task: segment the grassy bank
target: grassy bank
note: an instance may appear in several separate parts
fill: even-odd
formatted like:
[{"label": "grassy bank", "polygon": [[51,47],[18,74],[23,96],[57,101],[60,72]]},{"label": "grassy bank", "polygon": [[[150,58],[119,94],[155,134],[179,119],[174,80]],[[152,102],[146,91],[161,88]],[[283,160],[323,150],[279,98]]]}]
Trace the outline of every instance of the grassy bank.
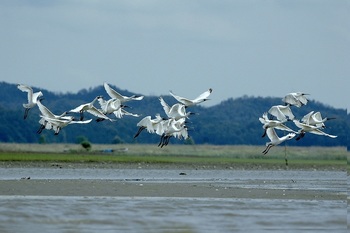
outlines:
[{"label": "grassy bank", "polygon": [[272,148],[268,155],[262,155],[261,152],[265,147],[253,146],[225,146],[203,145],[170,145],[163,148],[159,148],[155,145],[128,144],[116,145],[93,145],[92,150],[88,151],[84,150],[80,145],[74,144],[0,144],[0,161],[4,163],[11,162],[20,162],[81,163],[107,163],[111,164],[116,163],[136,163],[178,165],[183,165],[199,167],[202,166],[217,166],[226,168],[239,167],[257,168],[261,167],[272,168],[270,167],[282,168],[286,168],[285,155],[287,155],[288,163],[288,167],[293,168],[337,169],[345,170],[347,165],[347,153],[345,148],[339,147],[283,147],[283,146]]}]

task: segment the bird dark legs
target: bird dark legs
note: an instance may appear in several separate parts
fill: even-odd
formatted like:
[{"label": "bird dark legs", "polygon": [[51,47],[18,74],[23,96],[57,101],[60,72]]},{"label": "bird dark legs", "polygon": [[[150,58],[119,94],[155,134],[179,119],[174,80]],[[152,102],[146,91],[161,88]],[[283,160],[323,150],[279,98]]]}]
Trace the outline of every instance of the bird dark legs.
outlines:
[{"label": "bird dark legs", "polygon": [[268,152],[273,146],[272,144],[268,144],[264,151],[262,151],[263,154],[267,154]]},{"label": "bird dark legs", "polygon": [[163,145],[160,147],[167,146],[169,144],[170,138],[173,136],[167,136],[165,137],[165,141],[164,145]]},{"label": "bird dark legs", "polygon": [[41,134],[43,130],[44,128],[45,130],[45,125],[40,125],[39,129],[37,130],[37,134]]},{"label": "bird dark legs", "polygon": [[285,141],[285,146],[284,150],[285,154],[285,161],[286,167],[288,170],[288,163],[287,150],[287,146]]},{"label": "bird dark legs", "polygon": [[37,134],[41,134],[43,130],[43,129],[48,128],[46,129],[50,128],[48,126],[48,123],[51,129],[52,127],[52,126],[48,121],[44,120],[43,123],[40,119],[39,123],[41,123],[41,124],[38,130],[37,129]]},{"label": "bird dark legs", "polygon": [[101,122],[105,120],[104,118],[98,118],[97,117],[96,122]]},{"label": "bird dark legs", "polygon": [[28,115],[30,108],[25,108],[24,117],[24,119],[26,119]]},{"label": "bird dark legs", "polygon": [[54,135],[58,135],[60,131],[61,127],[57,127],[57,129],[55,131]]},{"label": "bird dark legs", "polygon": [[157,146],[162,148],[164,146],[168,145],[169,142],[171,137],[173,136],[169,136],[164,134],[161,136],[160,143],[158,144],[159,145]]},{"label": "bird dark legs", "polygon": [[138,137],[141,132],[145,129],[147,128],[143,126],[139,127],[139,128],[137,132],[133,138],[134,138]]},{"label": "bird dark legs", "polygon": [[80,121],[83,121],[84,117],[84,111],[80,111]]},{"label": "bird dark legs", "polygon": [[303,131],[302,130],[296,139],[298,141],[299,140],[305,136],[305,132]]},{"label": "bird dark legs", "polygon": [[162,134],[161,138],[160,136],[160,141],[158,145],[159,148],[160,146],[163,147],[164,146],[165,136],[166,138],[165,134]]}]

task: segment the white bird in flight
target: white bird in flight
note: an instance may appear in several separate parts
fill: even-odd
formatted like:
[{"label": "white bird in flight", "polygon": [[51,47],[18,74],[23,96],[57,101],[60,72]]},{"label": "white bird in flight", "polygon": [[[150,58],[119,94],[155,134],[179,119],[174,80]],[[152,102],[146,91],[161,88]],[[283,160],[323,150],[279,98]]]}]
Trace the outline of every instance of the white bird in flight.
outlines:
[{"label": "white bird in flight", "polygon": [[321,114],[320,112],[316,112],[312,111],[307,114],[301,119],[301,122],[309,125],[313,125],[321,128],[325,128],[325,126],[324,122],[328,121],[329,120],[335,119],[334,117],[330,117],[322,118]]},{"label": "white bird in flight", "polygon": [[124,108],[128,106],[122,105],[119,99],[114,99],[104,100],[102,96],[100,96],[99,98],[98,96],[98,101],[101,107],[102,113],[107,115],[113,113],[117,118],[121,118],[124,116],[122,115],[127,115],[136,117],[140,117],[139,116],[138,114],[134,114],[129,112],[124,109]]},{"label": "white bird in flight", "polygon": [[19,84],[18,83],[17,88],[23,92],[27,92],[28,103],[23,104],[24,109],[25,107],[24,119],[26,119],[28,115],[29,110],[34,107],[37,103],[39,97],[43,96],[43,94],[41,91],[37,92],[33,92],[33,89],[29,86],[21,84]]},{"label": "white bird in flight", "polygon": [[266,131],[268,137],[269,137],[270,140],[271,141],[266,143],[266,147],[264,151],[261,153],[266,154],[267,154],[272,147],[280,144],[295,137],[296,134],[294,133],[290,133],[284,136],[280,137],[278,137],[274,128],[267,128]]},{"label": "white bird in flight", "polygon": [[77,107],[69,111],[70,112],[80,113],[80,120],[82,121],[84,118],[84,113],[85,111],[99,118],[96,121],[108,120],[113,121],[112,119],[107,116],[100,110],[95,107],[94,104],[100,96],[96,96],[92,102],[91,102],[80,105]]},{"label": "white bird in flight", "polygon": [[163,126],[163,133],[161,134],[161,138],[159,144],[157,145],[161,147],[168,145],[169,142],[171,137],[174,137],[187,139],[188,137],[188,133],[187,128],[185,124],[185,120],[186,119],[182,118],[178,120],[173,119],[169,119],[167,120],[162,122]]},{"label": "white bird in flight", "polygon": [[105,100],[102,96],[98,96],[98,98],[97,99],[100,106],[103,114],[108,115],[113,113],[123,107],[119,99],[113,99]]},{"label": "white bird in flight", "polygon": [[68,112],[66,111],[64,112],[60,115],[56,115],[51,112],[47,107],[42,104],[40,100],[38,100],[37,103],[37,105],[42,116],[51,117],[49,118],[57,119],[61,119],[68,120],[72,118],[72,116],[66,116]]},{"label": "white bird in flight", "polygon": [[299,136],[295,139],[298,140],[299,140],[304,137],[306,132],[312,133],[318,135],[327,136],[332,138],[336,138],[338,136],[328,134],[320,130],[321,126],[310,125],[305,123],[300,122],[297,120],[293,120],[293,121],[298,128],[301,128],[298,130]]},{"label": "white bird in flight", "polygon": [[290,108],[290,105],[288,104],[286,105],[276,105],[271,107],[268,111],[268,113],[274,116],[279,120],[282,121],[286,121],[288,116],[288,119],[293,120],[295,117]]},{"label": "white bird in flight", "polygon": [[293,105],[299,107],[300,107],[307,104],[308,100],[305,95],[309,95],[302,92],[293,92],[288,94],[284,97],[282,99],[283,102],[287,104]]},{"label": "white bird in flight", "polygon": [[266,130],[269,128],[273,128],[281,130],[290,131],[288,132],[298,133],[285,125],[284,124],[287,120],[287,119],[283,121],[275,120],[270,120],[268,117],[267,113],[265,112],[262,117],[259,117],[260,122],[263,124],[264,133],[262,136],[263,138],[266,134]]},{"label": "white bird in flight", "polygon": [[203,102],[209,100],[208,98],[212,92],[212,88],[209,88],[208,90],[204,92],[194,99],[190,99],[176,95],[170,91],[170,94],[179,102],[185,105],[186,106],[192,106]]},{"label": "white bird in flight", "polygon": [[38,100],[37,103],[38,108],[41,113],[41,119],[39,120],[40,126],[40,127],[37,132],[39,135],[45,127],[47,129],[52,129],[53,125],[48,121],[44,119],[48,118],[54,119],[69,120],[73,120],[73,117],[71,116],[67,116],[67,112],[64,112],[60,115],[56,115],[51,112],[47,107],[42,104],[40,100]]},{"label": "white bird in flight", "polygon": [[168,118],[173,118],[177,120],[181,118],[189,118],[187,117],[193,113],[190,112],[186,113],[186,107],[185,105],[181,103],[177,103],[171,106],[170,106],[166,103],[162,97],[159,97],[160,102]]},{"label": "white bird in flight", "polygon": [[69,119],[62,119],[52,118],[45,116],[40,116],[42,117],[40,121],[39,122],[45,121],[50,125],[51,129],[55,131],[54,135],[58,135],[61,129],[65,127],[70,124],[86,124],[91,122],[93,120],[91,119],[83,121],[74,121],[74,117]]},{"label": "white bird in flight", "polygon": [[39,109],[41,113],[39,122],[41,126],[37,132],[39,135],[45,127],[46,129],[50,130],[51,129],[55,131],[55,135],[58,135],[60,130],[61,129],[69,124],[77,123],[79,124],[83,124],[90,123],[92,119],[85,121],[75,121],[73,116],[66,116],[67,112],[64,112],[60,115],[56,115],[51,112],[47,107],[42,104],[40,100],[38,100],[37,104]]},{"label": "white bird in flight", "polygon": [[122,104],[128,101],[135,100],[141,100],[145,97],[143,96],[133,95],[129,97],[128,96],[124,96],[119,93],[112,88],[106,83],[104,83],[104,86],[105,90],[109,96],[113,99],[119,99],[121,103]]},{"label": "white bird in flight", "polygon": [[166,120],[163,118],[158,114],[157,113],[154,119],[151,118],[151,116],[147,116],[140,120],[137,124],[137,125],[139,128],[137,132],[134,137],[134,138],[138,137],[141,132],[145,129],[149,132],[147,133],[156,133],[160,135],[162,134],[162,121]]},{"label": "white bird in flight", "polygon": [[127,116],[140,117],[140,115],[139,114],[131,113],[127,111],[123,108],[120,108],[120,109],[114,112],[114,114],[115,114],[117,118],[121,118],[125,115]]}]

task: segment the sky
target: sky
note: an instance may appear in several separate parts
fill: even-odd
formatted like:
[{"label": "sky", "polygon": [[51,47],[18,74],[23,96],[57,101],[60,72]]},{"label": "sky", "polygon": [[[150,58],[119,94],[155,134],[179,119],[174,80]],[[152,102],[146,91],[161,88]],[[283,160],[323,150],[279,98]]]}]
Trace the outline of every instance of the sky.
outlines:
[{"label": "sky", "polygon": [[44,0],[28,1],[5,0],[0,2],[0,81],[12,83],[21,83],[60,93],[73,92],[96,87],[106,82],[128,91],[146,95],[167,95],[171,89],[177,95],[194,98],[209,88],[214,89],[207,106],[215,105],[229,98],[236,98],[244,96],[265,97],[282,97],[288,93],[299,91],[310,94],[309,98],[337,108],[350,109],[350,0],[179,0],[175,1],[159,0],[76,0],[48,1]]}]

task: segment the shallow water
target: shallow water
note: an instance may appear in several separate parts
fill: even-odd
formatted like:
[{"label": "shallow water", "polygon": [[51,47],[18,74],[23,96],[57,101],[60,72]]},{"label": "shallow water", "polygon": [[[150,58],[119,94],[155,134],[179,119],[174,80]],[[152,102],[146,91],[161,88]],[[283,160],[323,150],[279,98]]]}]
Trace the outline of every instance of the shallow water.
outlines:
[{"label": "shallow water", "polygon": [[0,168],[0,180],[17,180],[22,178],[39,179],[72,179],[115,180],[161,182],[205,182],[226,183],[227,187],[252,188],[262,188],[280,189],[331,190],[335,192],[347,192],[346,182],[347,182],[346,172],[342,171],[314,171],[292,170],[196,170],[184,170],[172,169],[168,170],[162,169],[100,169],[84,168],[75,169],[65,168],[61,169],[53,168]]},{"label": "shallow water", "polygon": [[251,232],[264,230],[280,230],[284,232],[293,232],[297,230],[302,232],[328,230],[328,232],[346,232],[346,201],[327,201],[244,199],[178,198],[159,198],[155,197],[139,198],[93,197],[17,197],[0,197],[0,224],[1,232],[136,232],[227,232],[234,231]]},{"label": "shallow water", "polygon": [[[347,232],[347,209],[347,200],[274,199],[228,198],[139,197],[93,197],[75,196],[71,197],[55,196],[0,196],[0,226],[1,232],[234,232]],[[142,180],[146,182],[189,182],[222,183],[232,188],[296,189],[305,190],[315,190],[347,194],[347,183],[349,179],[345,172],[329,171],[281,171],[215,170],[186,170],[138,169],[80,169],[28,168],[0,168],[0,180],[17,180],[24,176],[33,179],[102,179],[131,181],[136,180]]]}]

